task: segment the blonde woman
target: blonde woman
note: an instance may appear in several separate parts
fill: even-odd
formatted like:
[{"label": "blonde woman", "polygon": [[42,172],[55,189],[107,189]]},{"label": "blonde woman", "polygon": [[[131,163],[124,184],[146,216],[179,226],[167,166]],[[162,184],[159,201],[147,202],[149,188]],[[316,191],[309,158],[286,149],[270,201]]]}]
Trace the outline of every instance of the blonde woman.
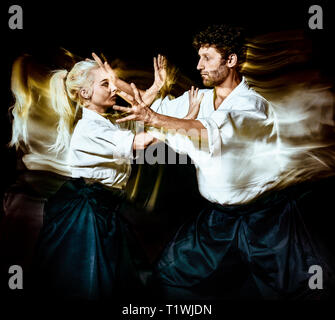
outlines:
[{"label": "blonde woman", "polygon": [[[68,148],[68,165],[73,179],[65,183],[46,205],[44,215],[44,225],[40,235],[34,269],[36,273],[33,284],[38,283],[36,289],[44,294],[65,298],[95,300],[108,299],[119,295],[125,290],[134,293],[139,286],[134,268],[128,256],[127,241],[125,237],[126,226],[117,212],[125,197],[124,190],[131,172],[131,160],[133,156],[133,150],[145,148],[154,141],[153,137],[144,132],[137,133],[129,126],[121,126],[115,122],[117,115],[108,114],[108,109],[114,105],[117,91],[115,81],[121,82],[111,70],[108,64],[103,65],[96,56],[97,61],[91,60],[79,61],[70,71],[60,70],[54,72],[50,81],[50,95],[53,108],[59,117],[57,138],[51,149],[61,152],[64,148]],[[165,81],[158,77],[150,90],[143,92],[143,97],[151,101]],[[158,73],[163,74],[164,64],[156,65]],[[78,122],[76,119],[81,112],[81,117]],[[125,83],[121,83],[125,87],[129,86]],[[125,279],[120,275],[125,274]]]}]

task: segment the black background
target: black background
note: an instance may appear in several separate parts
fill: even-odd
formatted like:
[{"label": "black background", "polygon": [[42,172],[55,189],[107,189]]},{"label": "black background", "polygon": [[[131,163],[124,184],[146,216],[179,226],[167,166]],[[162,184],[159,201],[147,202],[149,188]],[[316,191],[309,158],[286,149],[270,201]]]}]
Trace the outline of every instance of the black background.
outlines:
[{"label": "black background", "polygon": [[[211,1],[207,0],[197,1],[137,1],[111,0],[109,1],[51,1],[47,2],[17,1],[1,2],[2,57],[3,68],[1,74],[3,99],[1,105],[1,154],[4,171],[1,180],[1,192],[5,189],[15,176],[15,152],[6,146],[10,139],[10,124],[7,110],[13,101],[10,91],[10,76],[12,63],[20,54],[27,53],[46,57],[61,47],[83,57],[90,57],[91,52],[103,53],[110,58],[119,58],[145,68],[152,68],[152,57],[160,53],[165,54],[182,72],[196,83],[201,85],[200,78],[196,69],[197,54],[192,45],[192,37],[207,24],[232,23],[244,26],[251,34],[255,34],[292,29],[304,29],[313,43],[313,64],[331,77],[335,70],[333,45],[334,39],[334,11],[330,0],[300,1],[245,1],[231,0]],[[14,4],[21,5],[23,10],[23,30],[10,30],[8,26],[8,7]],[[314,4],[322,5],[323,13],[323,30],[310,30],[308,26],[309,7]],[[310,309],[313,305],[303,304],[300,309]],[[280,305],[271,305],[268,311],[278,309]],[[256,305],[260,313],[264,310],[264,305]]]}]

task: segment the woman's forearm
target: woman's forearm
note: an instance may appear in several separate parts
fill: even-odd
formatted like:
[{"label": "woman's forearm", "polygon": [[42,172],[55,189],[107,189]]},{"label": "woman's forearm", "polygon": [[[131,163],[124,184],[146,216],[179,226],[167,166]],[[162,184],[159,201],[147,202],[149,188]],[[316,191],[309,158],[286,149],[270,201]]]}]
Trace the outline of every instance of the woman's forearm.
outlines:
[{"label": "woman's forearm", "polygon": [[[121,91],[126,92],[126,93],[131,95],[134,96],[133,90],[130,84],[123,80],[118,78],[119,79],[115,80],[115,86]],[[142,90],[139,90],[141,94],[145,91]]]},{"label": "woman's forearm", "polygon": [[150,88],[146,90],[143,94],[141,92],[143,102],[147,105],[150,106],[152,104],[160,89],[160,87],[159,89],[155,83],[150,87]]}]

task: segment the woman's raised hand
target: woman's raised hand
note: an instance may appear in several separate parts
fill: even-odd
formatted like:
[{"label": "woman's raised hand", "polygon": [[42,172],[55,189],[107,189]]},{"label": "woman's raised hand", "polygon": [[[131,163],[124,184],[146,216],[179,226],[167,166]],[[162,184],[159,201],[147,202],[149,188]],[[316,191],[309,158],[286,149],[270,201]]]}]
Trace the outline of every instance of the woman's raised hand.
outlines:
[{"label": "woman's raised hand", "polygon": [[146,90],[142,95],[143,100],[147,105],[151,105],[158,93],[164,85],[166,81],[167,77],[167,61],[165,57],[159,54],[157,57],[158,58],[154,57],[153,63],[154,67],[154,81],[151,87]]},{"label": "woman's raised hand", "polygon": [[105,73],[107,78],[115,85],[118,78],[114,70],[112,69],[107,61],[103,63],[99,56],[94,53],[92,53],[92,55],[93,59],[97,62],[102,71]]}]

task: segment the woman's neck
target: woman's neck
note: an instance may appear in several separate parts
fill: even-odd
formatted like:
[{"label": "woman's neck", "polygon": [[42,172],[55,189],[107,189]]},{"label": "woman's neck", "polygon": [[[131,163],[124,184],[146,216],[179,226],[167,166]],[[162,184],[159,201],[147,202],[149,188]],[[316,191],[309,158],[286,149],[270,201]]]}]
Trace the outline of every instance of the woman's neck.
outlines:
[{"label": "woman's neck", "polygon": [[107,109],[107,108],[100,106],[93,105],[89,105],[88,107],[87,105],[87,109],[94,111],[98,113],[106,113]]}]

